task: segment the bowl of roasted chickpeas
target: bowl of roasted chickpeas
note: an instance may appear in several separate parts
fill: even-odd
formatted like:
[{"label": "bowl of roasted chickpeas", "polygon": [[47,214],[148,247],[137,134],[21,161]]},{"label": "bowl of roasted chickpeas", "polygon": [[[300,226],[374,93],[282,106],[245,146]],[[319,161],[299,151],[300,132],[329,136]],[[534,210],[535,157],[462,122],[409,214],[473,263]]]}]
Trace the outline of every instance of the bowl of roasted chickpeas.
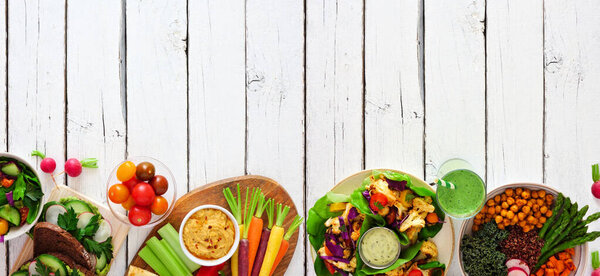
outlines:
[{"label": "bowl of roasted chickpeas", "polygon": [[[548,218],[552,216],[555,199],[559,192],[555,189],[546,185],[531,183],[515,183],[501,186],[493,190],[487,194],[485,205],[478,214],[464,222],[461,229],[460,234],[459,249],[461,245],[463,237],[468,236],[479,230],[485,223],[494,222],[499,229],[511,229],[511,227],[520,227],[524,233],[532,231],[539,232]],[[575,253],[573,259],[578,266],[576,267],[585,267],[585,263],[587,254],[587,243],[574,248]],[[459,254],[459,262],[463,275],[468,275],[464,270],[462,258],[462,254]]]}]

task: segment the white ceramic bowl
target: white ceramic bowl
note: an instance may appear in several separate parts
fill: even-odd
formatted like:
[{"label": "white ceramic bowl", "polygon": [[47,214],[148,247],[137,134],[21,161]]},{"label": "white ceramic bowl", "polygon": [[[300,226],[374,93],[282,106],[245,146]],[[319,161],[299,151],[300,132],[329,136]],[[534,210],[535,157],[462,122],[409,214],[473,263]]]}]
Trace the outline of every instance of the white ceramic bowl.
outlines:
[{"label": "white ceramic bowl", "polygon": [[[532,183],[515,183],[513,184],[509,184],[498,187],[487,194],[486,202],[490,199],[494,197],[503,193],[506,189],[511,188],[527,188],[531,190],[544,190],[554,196],[558,195],[559,191],[551,187],[545,185]],[[588,250],[587,243],[582,245],[575,247],[575,254],[572,261],[576,264],[577,269],[571,275],[578,275],[584,273],[587,262]],[[460,247],[462,242],[462,238],[466,235],[471,235],[472,233],[473,218],[464,221],[462,226],[460,234],[461,239],[459,241],[459,263],[461,271],[463,275],[468,275],[464,270],[462,258],[462,254],[460,252]]]},{"label": "white ceramic bowl", "polygon": [[[4,236],[4,240],[7,241],[18,237],[24,234],[30,230],[37,222],[41,214],[41,209],[44,204],[44,199],[47,197],[44,195],[41,200],[39,208],[40,210],[37,215],[33,223],[29,224],[25,223],[24,225],[18,227],[14,226],[10,227],[8,233]],[[9,153],[5,152],[1,152],[0,157],[6,157],[11,158],[23,163],[32,170],[40,182],[41,186],[42,192],[46,193],[46,189],[44,188],[44,184],[37,171],[35,166],[32,166],[29,162],[22,158],[16,155]],[[3,193],[1,196],[5,196]]]},{"label": "white ceramic bowl", "polygon": [[[215,266],[225,262],[230,259],[237,249],[239,244],[240,238],[240,233],[239,228],[233,215],[229,211],[222,207],[214,205],[203,205],[195,208],[188,212],[182,221],[179,231],[179,235],[180,245],[183,251],[189,259],[198,264],[205,266]],[[183,230],[186,223],[191,216],[198,211],[205,209],[215,209],[220,211],[226,214],[232,222],[234,226],[235,232],[235,237],[234,242],[232,246],[226,255],[218,259],[212,260],[206,260],[198,258],[191,253],[187,248],[184,243],[183,238]]]}]

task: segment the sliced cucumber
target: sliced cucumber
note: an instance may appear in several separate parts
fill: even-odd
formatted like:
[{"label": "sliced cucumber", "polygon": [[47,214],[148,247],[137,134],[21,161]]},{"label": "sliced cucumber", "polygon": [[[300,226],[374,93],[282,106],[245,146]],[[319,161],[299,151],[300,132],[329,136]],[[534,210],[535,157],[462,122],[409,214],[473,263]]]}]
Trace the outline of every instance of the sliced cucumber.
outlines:
[{"label": "sliced cucumber", "polygon": [[25,270],[22,270],[15,272],[12,274],[10,275],[13,276],[29,276],[29,272]]},{"label": "sliced cucumber", "polygon": [[56,205],[52,205],[47,208],[45,215],[45,220],[48,222],[53,224],[58,225],[58,216],[67,212],[67,210],[63,205],[57,204]]},{"label": "sliced cucumber", "polygon": [[38,258],[36,259],[49,268],[50,271],[55,272],[56,275],[61,276],[67,276],[67,269],[65,264],[59,259],[52,255],[46,254],[42,254],[37,257]]},{"label": "sliced cucumber", "polygon": [[92,212],[92,208],[85,202],[81,200],[72,200],[64,204],[67,209],[70,208],[72,208],[77,215],[78,215],[85,212]]},{"label": "sliced cucumber", "polygon": [[20,224],[21,220],[21,216],[19,210],[7,204],[0,207],[0,218],[2,218],[6,220],[10,223],[16,226]]},{"label": "sliced cucumber", "polygon": [[111,236],[112,232],[112,228],[109,222],[105,220],[101,220],[99,224],[99,227],[95,234],[93,238],[96,242],[100,243],[105,241]]},{"label": "sliced cucumber", "polygon": [[107,258],[104,252],[100,256],[96,256],[96,271],[100,271],[104,269],[104,268],[107,264]]},{"label": "sliced cucumber", "polygon": [[89,224],[89,222],[94,215],[93,213],[89,212],[84,212],[79,215],[78,218],[77,228],[80,229],[84,228],[85,227]]}]

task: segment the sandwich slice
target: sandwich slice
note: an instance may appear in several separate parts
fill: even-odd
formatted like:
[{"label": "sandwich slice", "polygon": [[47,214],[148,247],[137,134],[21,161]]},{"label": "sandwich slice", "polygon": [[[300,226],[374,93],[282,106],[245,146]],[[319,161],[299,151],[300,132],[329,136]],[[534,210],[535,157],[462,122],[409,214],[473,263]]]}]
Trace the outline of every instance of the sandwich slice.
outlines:
[{"label": "sandwich slice", "polygon": [[73,259],[66,255],[55,252],[51,252],[46,254],[42,254],[22,265],[19,271],[12,274],[14,276],[29,276],[34,275],[45,276],[56,275],[79,276],[92,276],[97,274],[77,264]]}]

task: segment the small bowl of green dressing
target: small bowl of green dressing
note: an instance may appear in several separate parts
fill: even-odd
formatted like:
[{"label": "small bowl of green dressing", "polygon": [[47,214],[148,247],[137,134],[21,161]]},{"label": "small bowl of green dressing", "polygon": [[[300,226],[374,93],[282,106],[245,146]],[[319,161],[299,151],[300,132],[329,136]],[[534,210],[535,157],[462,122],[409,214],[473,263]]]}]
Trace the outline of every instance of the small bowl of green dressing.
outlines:
[{"label": "small bowl of green dressing", "polygon": [[401,251],[401,246],[400,241],[396,233],[391,229],[384,227],[373,227],[365,232],[359,240],[358,247],[360,257],[365,264],[375,269],[383,269],[390,266],[399,258]]}]

